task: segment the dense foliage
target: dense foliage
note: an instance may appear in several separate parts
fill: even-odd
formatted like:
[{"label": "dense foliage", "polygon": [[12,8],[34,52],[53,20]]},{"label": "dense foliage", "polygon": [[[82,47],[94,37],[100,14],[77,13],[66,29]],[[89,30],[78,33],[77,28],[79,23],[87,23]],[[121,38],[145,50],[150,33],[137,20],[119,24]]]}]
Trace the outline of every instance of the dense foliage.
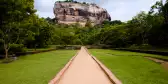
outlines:
[{"label": "dense foliage", "polygon": [[[168,3],[164,4],[160,1],[156,2],[156,4],[152,6],[150,11],[147,13],[142,11],[134,17],[130,21],[126,22],[121,22],[120,20],[110,21],[104,21],[103,24],[94,26],[88,21],[84,28],[78,24],[80,23],[78,23],[71,25],[57,24],[57,20],[56,19],[46,18],[40,18],[35,14],[36,10],[34,10],[34,1],[32,0],[1,0],[0,3],[0,8],[1,12],[0,19],[0,50],[1,54],[7,53],[6,54],[6,58],[8,58],[8,51],[10,55],[11,54],[15,52],[20,52],[25,51],[20,48],[26,49],[24,48],[43,48],[48,46],[49,45],[105,45],[109,45],[116,48],[121,47],[129,47],[136,48],[137,46],[144,47],[154,46],[157,47],[163,47],[161,46],[167,47],[168,45],[168,12],[168,8],[167,10]],[[72,0],[66,0],[69,1],[74,1]]]},{"label": "dense foliage", "polygon": [[167,12],[167,5],[168,3],[164,4],[163,3],[162,1],[157,1],[155,5],[152,6],[150,11],[148,13],[143,11],[142,11],[134,17],[133,16],[132,20],[125,22],[121,22],[120,20],[110,21],[104,21],[102,25],[92,26],[87,21],[86,27],[82,28],[80,26],[76,25],[69,25],[71,26],[63,25],[57,25],[56,29],[55,38],[57,39],[53,44],[62,45],[76,45],[80,44],[85,45],[110,45],[113,47],[124,47],[139,48],[137,47],[143,48],[147,48],[152,46],[157,47],[167,47],[168,45],[168,34],[165,32],[168,32],[167,26],[168,28],[167,17],[168,13]]},{"label": "dense foliage", "polygon": [[[24,51],[20,48],[29,47],[44,47],[49,44],[49,42],[51,38],[52,32],[52,28],[53,28],[45,19],[41,18],[40,18],[35,14],[36,10],[34,8],[34,0],[1,0],[0,3],[1,4],[0,7],[1,12],[0,19],[0,46],[1,54],[6,54],[6,60],[8,57],[8,51],[11,54],[15,52],[19,52]],[[16,51],[17,50],[19,51]]]}]

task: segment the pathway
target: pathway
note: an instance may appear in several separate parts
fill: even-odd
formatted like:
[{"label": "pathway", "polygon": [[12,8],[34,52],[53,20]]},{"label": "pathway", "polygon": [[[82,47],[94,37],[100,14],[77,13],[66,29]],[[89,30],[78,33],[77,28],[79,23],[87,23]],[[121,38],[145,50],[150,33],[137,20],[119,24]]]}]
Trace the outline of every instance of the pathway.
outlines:
[{"label": "pathway", "polygon": [[112,84],[111,82],[106,75],[99,66],[92,58],[84,48],[82,47],[78,54],[75,58],[72,63],[68,69],[61,78],[59,82],[57,83],[60,84]]}]

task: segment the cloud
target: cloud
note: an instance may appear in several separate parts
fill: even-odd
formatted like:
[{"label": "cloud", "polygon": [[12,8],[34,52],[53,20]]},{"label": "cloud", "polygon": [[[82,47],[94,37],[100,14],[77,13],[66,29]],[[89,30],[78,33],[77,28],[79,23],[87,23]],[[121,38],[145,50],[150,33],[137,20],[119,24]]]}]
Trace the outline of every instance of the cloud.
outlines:
[{"label": "cloud", "polygon": [[[78,0],[76,1],[85,2],[83,1],[88,2],[93,3],[93,2],[106,9],[107,9],[107,10],[110,14],[112,18],[112,20],[120,20],[125,21],[129,20],[134,16],[141,11],[148,11],[150,9],[151,5],[152,5],[158,0]],[[36,8],[38,12],[36,13],[41,17],[52,17],[52,18],[54,17],[53,10],[54,5],[55,1],[58,1],[56,0],[35,0],[35,8]]]},{"label": "cloud", "polygon": [[54,4],[56,0],[35,0],[34,6],[35,4],[35,9],[37,10],[37,14],[41,17],[52,17],[53,18],[54,17],[53,10]]}]

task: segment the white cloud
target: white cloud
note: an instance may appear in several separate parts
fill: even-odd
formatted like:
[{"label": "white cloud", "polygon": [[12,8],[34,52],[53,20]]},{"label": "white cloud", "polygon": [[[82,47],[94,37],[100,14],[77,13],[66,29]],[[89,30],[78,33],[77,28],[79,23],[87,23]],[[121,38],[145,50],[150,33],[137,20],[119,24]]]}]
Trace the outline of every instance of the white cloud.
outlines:
[{"label": "white cloud", "polygon": [[[110,14],[112,18],[112,20],[120,20],[125,21],[129,20],[134,16],[141,11],[148,11],[150,9],[151,5],[152,5],[158,0],[77,0],[83,2],[83,1],[90,2],[94,2],[98,4],[102,7],[106,9],[107,9],[107,10]],[[54,15],[53,12],[53,8],[55,1],[58,1],[56,0],[35,0],[35,8],[38,10],[37,14],[41,17],[52,17],[53,19]]]},{"label": "white cloud", "polygon": [[35,10],[36,8],[38,12],[36,13],[41,17],[52,17],[53,18],[54,17],[53,10],[54,4],[56,0],[35,0],[35,4],[34,2],[35,6]]}]

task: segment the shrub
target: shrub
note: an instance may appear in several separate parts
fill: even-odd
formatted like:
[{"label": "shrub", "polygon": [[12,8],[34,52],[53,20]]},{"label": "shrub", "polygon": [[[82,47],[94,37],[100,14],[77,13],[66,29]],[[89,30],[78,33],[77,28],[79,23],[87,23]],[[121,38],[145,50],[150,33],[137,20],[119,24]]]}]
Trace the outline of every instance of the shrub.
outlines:
[{"label": "shrub", "polygon": [[131,45],[129,48],[132,49],[139,49],[139,46],[136,44]]},{"label": "shrub", "polygon": [[83,4],[88,4],[85,2],[83,2]]},{"label": "shrub", "polygon": [[152,46],[148,44],[136,45],[138,44],[134,44],[132,45],[128,48],[133,49],[151,49],[152,47]]},{"label": "shrub", "polygon": [[18,52],[26,52],[26,49],[23,44],[10,44],[9,54],[16,54]]},{"label": "shrub", "polygon": [[65,49],[65,46],[59,45],[55,47],[57,48],[55,49]]},{"label": "shrub", "polygon": [[66,45],[68,46],[57,45],[56,48],[57,50],[61,49],[70,50],[78,50],[82,47],[79,45]]},{"label": "shrub", "polygon": [[11,58],[9,58],[7,59],[2,60],[2,63],[9,63],[15,60]]},{"label": "shrub", "polygon": [[142,44],[142,46],[141,44],[139,48],[142,49],[151,49],[153,47],[151,45],[147,44]]}]

